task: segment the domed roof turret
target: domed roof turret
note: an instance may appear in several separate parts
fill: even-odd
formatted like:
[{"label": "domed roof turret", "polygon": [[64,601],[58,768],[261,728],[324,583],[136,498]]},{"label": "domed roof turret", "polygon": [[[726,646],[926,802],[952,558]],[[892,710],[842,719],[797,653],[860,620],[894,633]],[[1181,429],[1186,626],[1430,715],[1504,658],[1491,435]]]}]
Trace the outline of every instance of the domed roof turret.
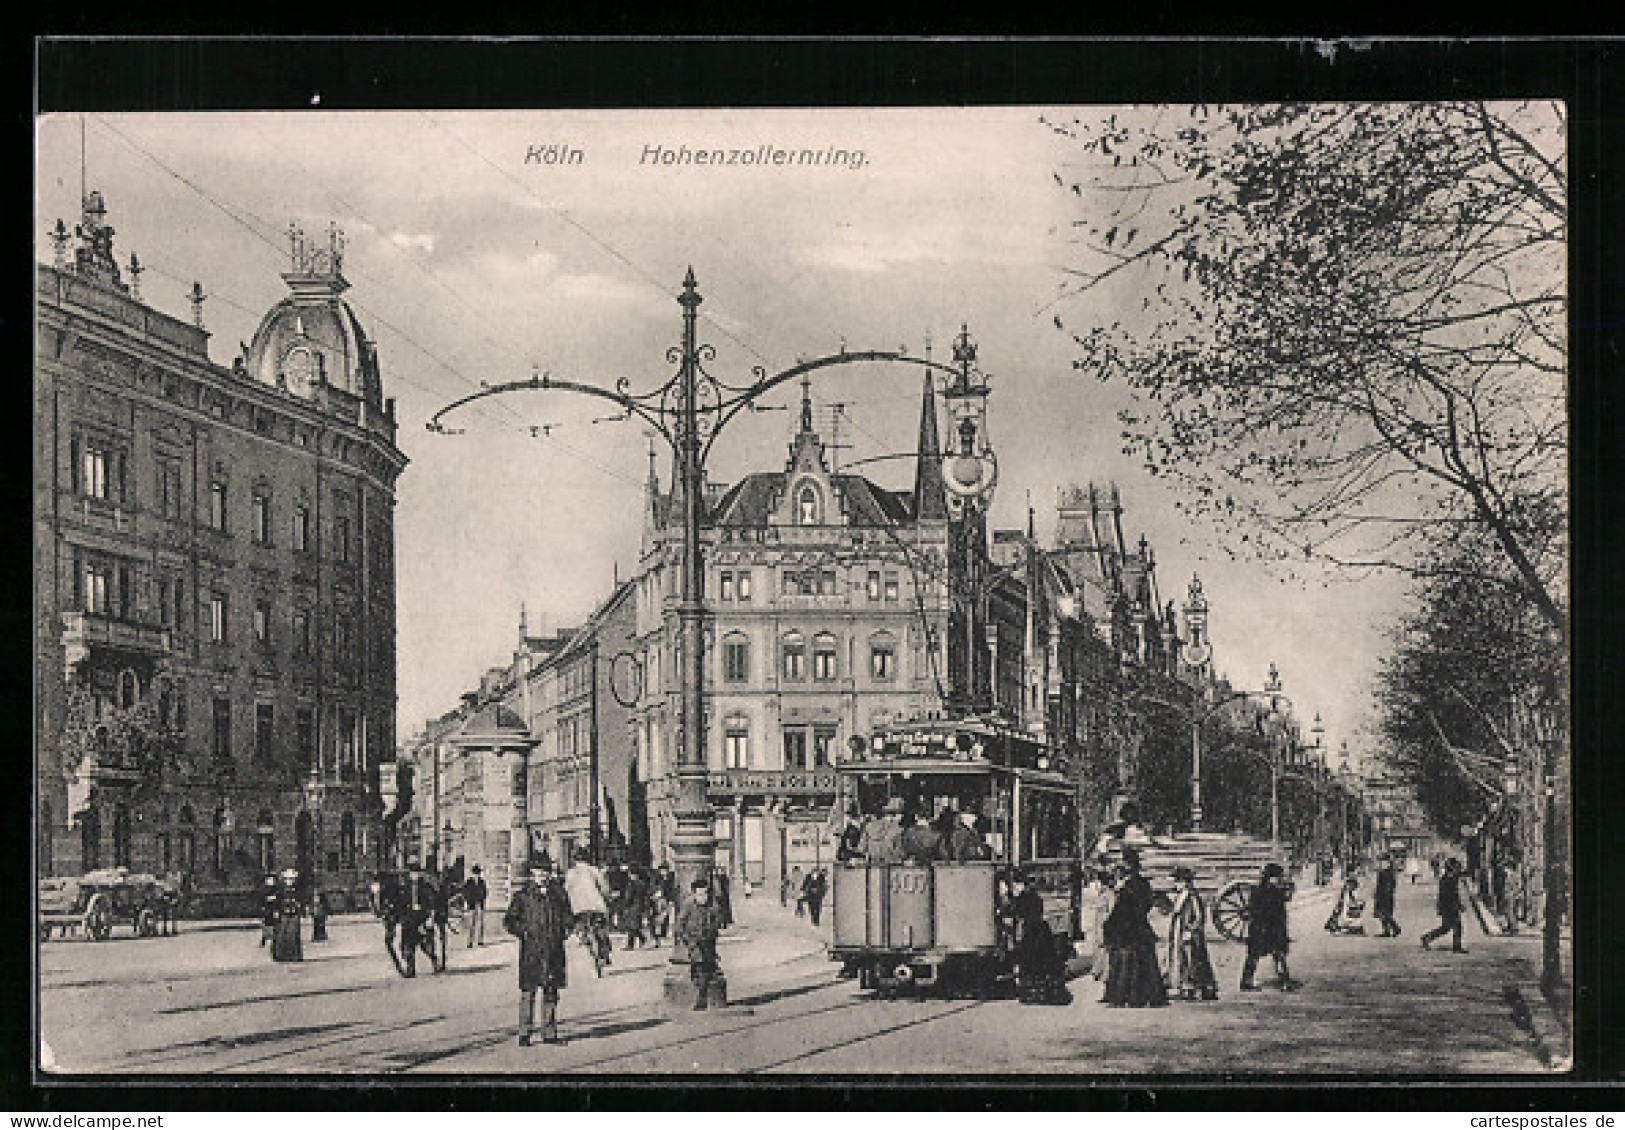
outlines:
[{"label": "domed roof turret", "polygon": [[342,274],[343,233],[330,226],[326,247],[309,240],[297,225],[290,225],[291,270],[281,275],[292,291],[266,314],[246,351],[246,372],[251,379],[309,397],[320,384],[365,401],[374,408],[382,409],[382,389],[375,347],[349,305],[340,296],[350,286]]}]

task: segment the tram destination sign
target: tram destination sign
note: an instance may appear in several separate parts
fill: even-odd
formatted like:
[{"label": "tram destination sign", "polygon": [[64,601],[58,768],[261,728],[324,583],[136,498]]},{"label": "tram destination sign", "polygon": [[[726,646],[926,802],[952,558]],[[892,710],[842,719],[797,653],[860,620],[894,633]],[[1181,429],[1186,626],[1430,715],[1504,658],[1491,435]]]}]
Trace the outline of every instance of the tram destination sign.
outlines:
[{"label": "tram destination sign", "polygon": [[839,776],[833,771],[724,770],[710,772],[709,789],[720,792],[743,793],[819,794],[836,792],[839,786]]}]

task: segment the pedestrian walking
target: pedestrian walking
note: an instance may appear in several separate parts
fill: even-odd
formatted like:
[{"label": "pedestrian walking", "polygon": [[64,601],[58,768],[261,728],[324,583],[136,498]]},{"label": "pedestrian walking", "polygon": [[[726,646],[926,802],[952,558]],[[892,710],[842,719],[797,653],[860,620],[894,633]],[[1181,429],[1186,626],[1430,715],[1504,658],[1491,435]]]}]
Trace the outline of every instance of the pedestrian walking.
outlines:
[{"label": "pedestrian walking", "polygon": [[732,925],[734,921],[731,899],[731,880],[724,868],[718,867],[713,870],[711,882],[712,898],[721,916],[721,923],[724,928]]},{"label": "pedestrian walking", "polygon": [[[458,893],[462,883],[456,877],[454,868],[448,868],[444,872],[432,877],[432,898],[431,907],[432,925],[435,941],[435,952],[432,956],[434,972],[439,973],[446,971],[449,958],[450,905],[454,894]],[[460,868],[461,856],[456,867]]]},{"label": "pedestrian walking", "polygon": [[805,878],[799,866],[792,867],[789,882],[795,894],[795,914],[798,918],[806,916]]},{"label": "pedestrian walking", "polygon": [[823,869],[815,869],[806,877],[803,893],[807,909],[812,925],[816,927],[820,925],[822,906],[827,893],[827,878]]},{"label": "pedestrian walking", "polygon": [[1398,937],[1402,930],[1394,917],[1397,882],[1397,877],[1391,856],[1385,852],[1380,857],[1373,892],[1373,914],[1383,928],[1378,937]]},{"label": "pedestrian walking", "polygon": [[327,923],[329,915],[329,906],[326,893],[318,888],[313,896],[311,904],[312,922],[312,942],[323,942],[328,940]]},{"label": "pedestrian walking", "polygon": [[650,884],[640,867],[632,867],[629,871],[623,894],[623,923],[626,934],[626,947],[629,951],[640,944],[647,945],[649,941],[646,932],[648,927]]},{"label": "pedestrian walking", "polygon": [[608,887],[603,873],[592,864],[586,849],[578,848],[564,880],[565,892],[574,915],[575,930],[582,944],[592,955],[597,975],[602,976],[604,966],[612,964],[611,947],[608,935]]},{"label": "pedestrian walking", "polygon": [[1160,1007],[1168,1004],[1166,988],[1157,956],[1157,938],[1148,918],[1156,899],[1149,883],[1141,873],[1139,852],[1132,846],[1122,850],[1122,865],[1113,907],[1102,928],[1109,950],[1107,979],[1102,1001],[1112,1007]]},{"label": "pedestrian walking", "polygon": [[281,873],[281,883],[277,892],[274,933],[271,943],[271,957],[276,962],[299,962],[303,960],[301,929],[301,907],[298,895],[298,872],[290,868]]},{"label": "pedestrian walking", "polygon": [[1172,909],[1167,954],[1167,981],[1170,991],[1182,1000],[1218,1000],[1218,985],[1211,962],[1205,937],[1206,905],[1196,887],[1194,871],[1190,867],[1180,866],[1173,873],[1179,887]]},{"label": "pedestrian walking", "polygon": [[276,876],[268,874],[263,881],[261,898],[262,910],[262,928],[260,940],[261,949],[268,946],[274,937],[276,927],[279,898],[278,880]]},{"label": "pedestrian walking", "polygon": [[504,929],[519,940],[518,972],[520,993],[518,1039],[519,1046],[529,1046],[536,1031],[535,1004],[538,990],[542,998],[542,1020],[540,1031],[544,1044],[563,1043],[558,1034],[557,1013],[561,989],[566,986],[566,965],[565,942],[572,925],[571,907],[565,894],[553,875],[536,861],[529,869],[527,880],[514,897],[503,918]]},{"label": "pedestrian walking", "polygon": [[1347,872],[1336,902],[1324,926],[1329,933],[1364,934],[1365,929],[1363,921],[1364,903],[1358,896],[1358,873],[1351,867]]},{"label": "pedestrian walking", "polygon": [[466,913],[467,948],[471,948],[477,945],[483,946],[484,938],[484,917],[486,905],[489,895],[488,885],[483,877],[481,865],[475,864],[468,879],[464,883],[463,891]]},{"label": "pedestrian walking", "polygon": [[1104,937],[1104,923],[1112,908],[1114,893],[1111,883],[1112,877],[1109,870],[1102,868],[1091,869],[1089,882],[1084,886],[1081,903],[1081,920],[1085,944],[1089,946],[1091,955],[1090,970],[1092,978],[1098,982],[1105,979],[1109,963],[1109,950]]},{"label": "pedestrian walking", "polygon": [[657,872],[650,877],[649,890],[649,935],[652,947],[659,948],[669,931],[670,902],[667,896],[664,876]]},{"label": "pedestrian walking", "polygon": [[1012,956],[1016,966],[1016,987],[1019,1001],[1026,1004],[1067,1005],[1074,999],[1065,982],[1065,955],[1045,917],[1042,897],[1032,886],[1028,874],[1018,871],[1011,878],[1009,899],[1004,910],[1006,926],[1013,938]]},{"label": "pedestrian walking", "polygon": [[420,949],[435,965],[435,949],[432,925],[435,891],[431,876],[419,865],[412,864],[405,881],[405,889],[401,898],[400,921],[402,975],[411,978],[416,976],[416,958]]},{"label": "pedestrian walking", "polygon": [[1463,953],[1468,952],[1462,945],[1462,902],[1460,888],[1460,864],[1454,857],[1445,862],[1439,883],[1436,906],[1441,921],[1439,926],[1421,937],[1422,948],[1430,950],[1432,942],[1448,933],[1452,935],[1452,952]]},{"label": "pedestrian walking", "polygon": [[1284,870],[1280,864],[1272,862],[1264,867],[1259,881],[1253,889],[1248,909],[1247,952],[1243,967],[1240,987],[1242,991],[1260,991],[1254,977],[1259,959],[1267,955],[1272,959],[1280,988],[1288,992],[1297,989],[1301,985],[1290,976],[1287,959],[1290,944],[1286,906],[1288,895]]},{"label": "pedestrian walking", "polygon": [[722,1004],[725,999],[725,986],[717,951],[718,937],[724,924],[721,908],[713,904],[711,886],[704,880],[694,880],[691,901],[679,913],[676,930],[677,940],[687,947],[691,978],[696,990],[695,1011],[706,1011],[714,994]]}]

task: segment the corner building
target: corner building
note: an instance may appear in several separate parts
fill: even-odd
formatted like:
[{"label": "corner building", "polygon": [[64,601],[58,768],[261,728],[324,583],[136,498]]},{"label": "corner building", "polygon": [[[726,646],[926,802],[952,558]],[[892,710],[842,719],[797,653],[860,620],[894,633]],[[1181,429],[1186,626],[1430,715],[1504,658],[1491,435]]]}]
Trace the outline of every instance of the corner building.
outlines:
[{"label": "corner building", "polygon": [[194,288],[192,324],[159,312],[140,301],[136,257],[121,271],[100,193],[88,193],[75,247],[59,220],[54,265],[37,267],[34,457],[37,845],[40,875],[70,875],[110,865],[182,877],[200,914],[244,912],[266,871],[294,866],[345,902],[363,892],[380,852],[378,763],[393,756],[396,717],[394,486],[407,461],[397,448],[394,403],[384,397],[377,350],[343,298],[342,236],[334,229],[319,243],[291,228],[287,296],[267,313],[244,352],[225,368],[209,359],[201,288]]}]

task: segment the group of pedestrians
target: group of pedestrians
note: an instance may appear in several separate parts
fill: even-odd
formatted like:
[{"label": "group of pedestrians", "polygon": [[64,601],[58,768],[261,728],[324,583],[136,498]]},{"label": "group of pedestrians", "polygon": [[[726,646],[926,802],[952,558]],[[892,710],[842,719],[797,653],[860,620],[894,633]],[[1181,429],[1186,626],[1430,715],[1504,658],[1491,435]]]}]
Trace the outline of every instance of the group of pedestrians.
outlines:
[{"label": "group of pedestrians", "polygon": [[799,918],[808,917],[814,926],[820,925],[822,908],[829,889],[828,873],[822,868],[815,868],[804,874],[799,866],[794,866],[790,873],[781,878],[780,897],[781,906],[788,906],[793,895],[795,916]]},{"label": "group of pedestrians", "polygon": [[[1464,904],[1461,887],[1461,862],[1453,857],[1441,861],[1436,858],[1429,862],[1434,867],[1438,884],[1436,907],[1440,920],[1439,926],[1420,937],[1423,949],[1430,949],[1433,942],[1449,934],[1452,939],[1451,952],[1468,953],[1462,945],[1462,919]],[[1390,853],[1383,853],[1379,858],[1372,890],[1372,916],[1381,927],[1378,938],[1397,938],[1404,932],[1395,916],[1395,904],[1398,885],[1399,867]],[[1364,934],[1362,919],[1364,904],[1359,895],[1360,876],[1351,866],[1325,928],[1331,933]],[[1414,882],[1421,863],[1413,856],[1406,861],[1405,870]]]},{"label": "group of pedestrians", "polygon": [[[520,991],[518,1045],[530,1046],[538,1033],[545,1044],[563,1043],[558,1027],[558,1006],[567,981],[566,942],[574,935],[591,954],[598,977],[612,960],[609,932],[611,902],[620,904],[623,928],[629,929],[628,949],[645,928],[658,940],[665,932],[648,925],[650,908],[659,903],[669,904],[676,877],[668,866],[649,874],[632,868],[626,888],[618,893],[585,851],[578,851],[570,868],[561,876],[549,859],[534,861],[505,914],[503,927],[519,940],[518,974]],[[695,1010],[705,1010],[720,991],[721,971],[717,953],[718,937],[725,924],[722,908],[713,901],[710,881],[695,880],[688,901],[676,918],[676,938],[687,947],[689,969],[696,995]],[[540,1025],[535,1018],[538,995],[542,1004]]]}]

